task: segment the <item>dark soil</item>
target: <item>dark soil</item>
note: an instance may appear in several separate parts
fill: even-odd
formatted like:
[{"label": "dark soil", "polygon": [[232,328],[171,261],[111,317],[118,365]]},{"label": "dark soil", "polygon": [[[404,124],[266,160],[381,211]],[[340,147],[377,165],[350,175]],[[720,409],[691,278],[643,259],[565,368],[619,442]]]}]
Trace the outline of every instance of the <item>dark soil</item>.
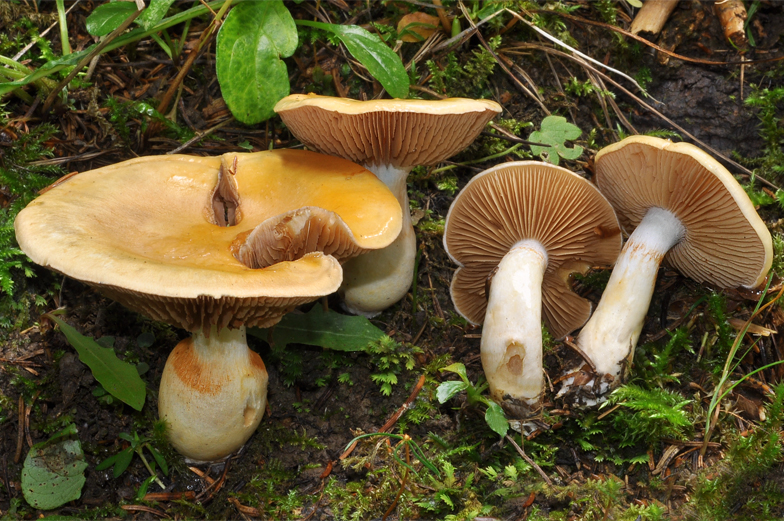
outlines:
[{"label": "dark soil", "polygon": [[[463,361],[473,382],[480,376],[479,331],[457,320],[448,293],[453,268],[443,249],[439,232],[419,229],[418,243],[423,247],[418,272],[418,309],[413,309],[411,295],[373,321],[404,346],[420,346],[415,370],[401,372],[390,396],[384,396],[370,376],[378,371],[368,354],[341,355],[337,367],[329,368],[322,349],[306,346],[288,346],[302,354],[302,374],[291,387],[284,384],[286,359],[275,354],[266,343],[251,337],[251,347],[261,353],[269,371],[269,413],[247,445],[227,462],[198,467],[212,479],[226,478],[215,494],[179,455],[159,444],[173,471],[164,481],[169,492],[194,492],[200,499],[156,503],[147,510],[118,509],[118,505],[141,505],[135,494],[148,475],[139,458],[116,480],[110,470],[96,471],[94,466],[123,447],[120,432],[152,435],[156,412],[157,386],[169,351],[186,334],[130,312],[79,283],[37,268],[36,278],[18,281],[25,293],[48,296],[47,306],[31,308],[25,327],[2,333],[0,348],[0,478],[0,518],[10,510],[27,520],[42,515],[21,503],[20,474],[29,441],[41,442],[70,422],[76,424],[89,466],[81,498],[57,510],[59,515],[98,518],[128,516],[138,519],[157,519],[164,513],[180,518],[253,518],[255,514],[238,508],[254,495],[260,518],[334,519],[339,506],[324,495],[328,476],[341,484],[354,481],[366,484],[354,494],[373,494],[372,465],[387,465],[390,459],[373,459],[358,468],[341,466],[339,458],[354,435],[377,432],[407,399],[415,383],[432,361]],[[646,102],[721,154],[754,158],[764,154],[758,115],[741,101],[752,83],[781,84],[781,76],[766,75],[782,62],[746,67],[742,83],[738,67],[683,62],[640,46],[635,52],[619,50],[614,36],[603,28],[567,23],[568,30],[586,53],[633,76],[646,66],[652,79]],[[158,99],[178,71],[150,39],[132,48],[113,51],[99,61],[90,87],[69,91],[70,107],[56,106],[50,115],[33,111],[28,126],[51,122],[60,130],[50,144],[58,157],[73,157],[61,163],[64,172],[88,170],[141,155],[164,154],[183,143],[163,130],[155,134],[141,132],[143,118],[129,113],[125,121],[107,119],[121,112],[104,109],[109,98],[134,101]],[[146,363],[147,402],[142,412],[95,397],[96,381],[59,332],[38,313],[66,306],[66,320],[84,334],[96,338],[112,336],[116,353],[126,360]],[[432,405],[438,375],[433,369],[416,401],[431,418],[417,422],[403,417],[408,433],[415,440],[427,440],[430,432],[448,440],[475,439],[479,465],[488,464],[501,450],[478,410]],[[726,43],[715,18],[702,3],[682,1],[658,43],[680,54],[704,60],[737,61],[740,55]],[[208,130],[229,116],[214,75],[214,56],[208,50],[187,78],[178,111],[178,125],[196,131]],[[595,127],[602,145],[616,140],[617,128],[608,127],[595,97],[563,98],[543,54],[515,58],[542,89],[547,107],[562,115],[573,114],[585,137]],[[256,151],[298,145],[277,119],[250,129],[232,122],[213,133],[216,138],[191,145],[184,153],[207,155],[247,151],[238,144],[248,142]],[[642,338],[657,338],[697,300],[699,286],[666,269],[660,277]],[[614,474],[635,484],[648,479],[647,469],[624,470],[577,447],[556,447],[555,464],[574,480]],[[503,117],[539,122],[545,115],[498,66],[488,81],[487,93],[505,106]],[[342,54],[308,44],[288,63],[294,93],[314,86],[312,59],[316,52],[325,72],[346,62]],[[676,519],[697,477],[689,458],[662,490],[637,492],[635,499],[660,501]],[[780,56],[783,9],[765,1],[757,18],[766,32],[757,51],[746,54],[748,60]],[[446,216],[452,197],[424,174],[412,184],[421,208],[431,210],[434,223]],[[609,84],[630,123],[640,132],[673,127]],[[13,14],[1,10],[0,28],[10,31],[15,18],[26,16],[43,29],[52,21],[55,2],[42,2],[43,17],[18,3]],[[531,508],[527,496],[495,501],[497,519],[526,519]],[[83,23],[93,2],[84,2],[68,18],[72,43],[89,44]],[[566,498],[537,494],[535,504],[542,513],[572,511],[570,519],[582,518]],[[393,26],[394,8],[375,5],[366,10],[356,9],[359,24],[381,20]],[[552,374],[575,355],[559,342],[546,360]],[[336,0],[321,6],[343,21],[359,2]],[[291,490],[307,500],[297,509],[271,514]],[[483,156],[488,137],[482,137],[470,150],[452,161],[464,161]],[[451,51],[464,63],[478,47],[475,37]],[[519,24],[504,34],[504,44],[517,39],[532,41],[532,34]],[[29,106],[12,97],[5,108],[17,119],[28,113]],[[315,4],[287,4],[297,17],[311,17]],[[30,407],[28,433],[17,411],[20,395]],[[567,167],[590,175],[589,153]],[[461,188],[477,170],[462,166],[455,171]],[[362,81],[351,97],[373,96],[375,86]],[[782,491],[781,465],[764,480]],[[156,340],[150,348],[139,348],[136,338],[152,331]],[[729,305],[746,311],[742,295],[729,294]],[[585,283],[580,291],[598,301],[601,292]],[[686,381],[711,385],[696,368]],[[370,455],[375,442],[360,445],[355,455]],[[583,8],[578,15],[601,21],[595,9]],[[711,449],[706,460],[709,465],[724,455]],[[353,385],[338,383],[338,374],[348,372]],[[571,62],[568,67],[583,82],[586,76]],[[59,44],[54,31],[48,35],[57,54]],[[333,295],[329,306],[339,310],[339,300]],[[444,65],[445,54],[429,57]],[[384,514],[392,491],[377,515]]]}]

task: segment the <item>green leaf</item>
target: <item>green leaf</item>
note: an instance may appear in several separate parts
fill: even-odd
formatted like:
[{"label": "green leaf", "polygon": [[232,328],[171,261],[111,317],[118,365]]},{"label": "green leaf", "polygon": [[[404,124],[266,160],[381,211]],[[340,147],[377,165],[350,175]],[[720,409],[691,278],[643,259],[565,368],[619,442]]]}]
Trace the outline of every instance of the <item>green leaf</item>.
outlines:
[{"label": "green leaf", "polygon": [[366,317],[342,315],[331,310],[325,312],[321,305],[315,304],[307,314],[286,314],[281,321],[271,329],[248,328],[248,333],[268,342],[270,330],[272,334],[272,343],[278,348],[283,348],[290,343],[296,343],[316,346],[341,351],[364,351],[370,342],[377,341],[385,337],[385,333],[374,325]]},{"label": "green leaf", "polygon": [[22,487],[25,500],[33,507],[44,510],[54,509],[68,502],[79,498],[85,481],[84,471],[88,466],[84,459],[84,455],[79,441],[76,437],[77,431],[73,423],[46,441],[35,445],[30,450],[24,462],[22,472]]},{"label": "green leaf", "polygon": [[94,36],[104,36],[110,33],[119,27],[130,16],[137,11],[136,2],[128,2],[122,1],[102,4],[96,7],[86,19],[86,28],[89,33]]},{"label": "green leaf", "polygon": [[117,454],[117,457],[114,463],[113,473],[113,477],[116,479],[127,469],[131,462],[133,457],[134,451],[130,447]]},{"label": "green leaf", "polygon": [[404,98],[408,96],[409,85],[408,76],[401,60],[379,37],[356,25],[343,25],[329,24],[305,20],[297,20],[296,24],[309,26],[332,33],[344,44],[352,56],[365,66],[373,77],[377,79],[393,98]]},{"label": "green leaf", "polygon": [[90,368],[95,379],[113,396],[137,410],[141,410],[144,404],[146,393],[146,385],[139,375],[134,365],[122,361],[117,358],[113,349],[101,347],[95,340],[81,334],[74,328],[59,318],[49,313],[47,317],[56,322],[67,339],[77,352],[80,360]]},{"label": "green leaf", "polygon": [[569,148],[565,146],[565,141],[577,139],[581,135],[582,131],[576,126],[568,122],[564,117],[558,116],[548,116],[542,122],[540,130],[532,132],[529,138],[530,141],[550,145],[552,147],[542,147],[531,144],[531,150],[533,154],[539,156],[555,165],[559,165],[559,156],[565,159],[572,160],[577,159],[583,152],[583,148],[580,146]]},{"label": "green leaf", "polygon": [[641,8],[643,4],[642,4],[641,0],[627,0],[627,4],[628,3],[633,7],[637,8]]},{"label": "green leaf", "polygon": [[439,403],[444,403],[458,393],[466,389],[468,385],[464,382],[460,381],[448,381],[440,383],[436,391],[436,395]]},{"label": "green leaf", "polygon": [[165,476],[168,476],[168,466],[165,460],[161,454],[157,450],[150,446],[148,448],[155,460],[158,464],[162,471]]},{"label": "green leaf", "polygon": [[501,436],[506,435],[509,427],[508,421],[501,406],[494,402],[489,402],[485,417],[486,422],[492,430]]},{"label": "green leaf", "polygon": [[296,26],[290,13],[280,0],[249,2],[237,5],[229,13],[218,34],[216,50],[216,72],[224,99],[235,118],[246,124],[254,124],[268,119],[274,115],[273,108],[278,101],[289,94],[290,89],[286,64],[279,58],[291,56],[296,49],[298,39]]},{"label": "green leaf", "polygon": [[175,0],[150,0],[148,7],[144,11],[135,21],[145,29],[149,29],[159,23],[164,17]]},{"label": "green leaf", "polygon": [[441,371],[448,371],[459,375],[463,381],[467,383],[468,381],[466,370],[464,364],[457,362],[459,363],[454,363],[441,369]]}]

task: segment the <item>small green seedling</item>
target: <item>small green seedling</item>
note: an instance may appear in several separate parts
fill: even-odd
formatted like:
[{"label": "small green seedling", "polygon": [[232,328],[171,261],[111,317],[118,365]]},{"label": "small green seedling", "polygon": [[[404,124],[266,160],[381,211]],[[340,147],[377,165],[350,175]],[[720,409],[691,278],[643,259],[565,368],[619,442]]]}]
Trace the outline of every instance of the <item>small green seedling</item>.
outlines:
[{"label": "small green seedling", "polygon": [[[126,433],[121,433],[117,436],[126,441],[129,442],[129,446],[118,453],[102,461],[96,468],[96,470],[103,470],[113,467],[113,477],[117,478],[126,470],[132,461],[134,453],[139,456],[150,474],[149,481],[155,481],[163,490],[167,487],[158,479],[155,467],[157,463],[164,475],[168,475],[168,465],[163,457],[150,443],[150,439],[146,437],[141,437],[134,431],[133,435]],[[155,459],[148,461],[144,454],[145,447]]]},{"label": "small green seedling", "polygon": [[84,471],[87,467],[75,425],[71,424],[45,442],[33,445],[24,461],[22,473],[22,491],[25,499],[32,507],[44,510],[54,509],[68,502],[78,499],[85,481]]},{"label": "small green seedling", "polygon": [[475,385],[468,380],[465,366],[461,363],[455,363],[441,369],[443,371],[448,371],[456,374],[461,377],[461,381],[449,381],[443,382],[437,387],[436,394],[438,401],[442,404],[460,392],[465,390],[467,394],[468,405],[473,405],[479,403],[485,404],[487,408],[485,415],[485,419],[489,427],[495,432],[501,436],[505,436],[509,428],[509,424],[500,405],[481,394],[489,387],[486,381]]},{"label": "small green seedling", "polygon": [[531,150],[533,154],[555,165],[559,165],[559,158],[570,160],[577,159],[583,152],[583,147],[575,145],[572,149],[564,145],[566,141],[579,138],[582,132],[580,128],[566,121],[565,117],[557,116],[547,116],[542,122],[540,130],[532,132],[529,137],[529,141],[549,145],[551,147],[544,147],[531,145]]}]

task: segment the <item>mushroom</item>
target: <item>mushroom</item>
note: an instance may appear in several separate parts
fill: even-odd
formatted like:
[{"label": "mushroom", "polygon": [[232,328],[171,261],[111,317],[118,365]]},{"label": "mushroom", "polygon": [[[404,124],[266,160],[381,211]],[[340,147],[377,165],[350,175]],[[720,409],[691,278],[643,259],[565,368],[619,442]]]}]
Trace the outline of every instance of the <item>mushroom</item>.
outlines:
[{"label": "mushroom", "polygon": [[541,314],[554,337],[562,337],[583,325],[592,311],[590,302],[572,292],[568,275],[574,272],[584,272],[594,264],[612,264],[622,247],[619,224],[609,203],[590,182],[563,168],[542,162],[522,161],[502,164],[476,175],[455,198],[446,218],[444,245],[451,259],[460,266],[452,279],[451,294],[456,310],[472,324],[484,323],[481,342],[481,358],[492,398],[518,417],[526,417],[538,407],[543,386]]},{"label": "mushroom", "polygon": [[323,153],[349,159],[364,166],[376,174],[394,193],[403,211],[404,221],[400,236],[387,248],[357,257],[344,265],[344,283],[340,290],[347,308],[353,313],[374,316],[401,299],[412,285],[416,251],[416,239],[410,215],[406,181],[407,175],[415,165],[434,165],[466,148],[501,109],[497,103],[486,100],[450,99],[435,101],[390,99],[366,101],[298,94],[288,96],[277,103],[275,109],[293,134],[308,147]]},{"label": "mushroom", "polygon": [[659,266],[662,260],[696,282],[710,282],[721,287],[756,287],[762,283],[772,263],[772,242],[770,234],[743,189],[728,171],[709,155],[693,145],[645,136],[632,136],[601,150],[595,158],[597,186],[613,205],[625,231],[631,233],[617,262],[595,312],[578,336],[577,345],[593,364],[593,371],[575,373],[565,380],[559,396],[573,391],[579,401],[589,405],[596,402],[605,392],[619,385],[628,372],[653,292]]},{"label": "mushroom", "polygon": [[262,359],[246,346],[245,326],[271,327],[296,306],[336,291],[343,279],[339,260],[389,244],[399,233],[402,217],[396,198],[370,172],[346,160],[304,151],[281,150],[248,154],[228,154],[222,157],[195,157],[176,155],[140,158],[78,174],[41,195],[20,212],[15,220],[16,235],[21,248],[33,261],[88,284],[132,310],[190,331],[193,336],[182,341],[169,356],[160,384],[159,415],[168,422],[170,440],[177,450],[193,460],[212,460],[226,456],[244,444],[257,427],[265,409],[267,378]]}]

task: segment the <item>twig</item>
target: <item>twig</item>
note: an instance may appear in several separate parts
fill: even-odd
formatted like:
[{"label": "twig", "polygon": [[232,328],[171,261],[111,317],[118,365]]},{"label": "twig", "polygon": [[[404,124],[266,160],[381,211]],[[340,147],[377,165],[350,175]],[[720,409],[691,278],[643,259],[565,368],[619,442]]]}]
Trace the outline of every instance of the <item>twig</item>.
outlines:
[{"label": "twig", "polygon": [[406,454],[406,464],[404,475],[401,481],[401,484],[394,501],[387,510],[382,517],[382,521],[386,521],[387,517],[391,514],[394,508],[397,504],[405,488],[405,487],[409,473],[410,463],[410,453],[409,444],[407,443],[411,438],[406,434],[404,436],[404,440],[399,443],[404,443]]},{"label": "twig", "polygon": [[[507,66],[487,43],[479,31],[477,29],[476,35],[482,45],[486,50],[509,76],[521,91],[537,103],[547,116],[551,114],[541,100],[536,96],[511,72]],[[473,22],[462,0],[459,5],[465,17],[473,27],[478,27]]]},{"label": "twig", "polygon": [[226,459],[224,463],[224,469],[219,479],[213,482],[203,491],[196,497],[196,501],[202,503],[202,504],[208,502],[222,487],[226,479],[230,465],[231,459]]},{"label": "twig", "polygon": [[[624,35],[657,50],[669,56],[682,61],[707,65],[753,65],[784,60],[784,56],[760,60],[735,62],[717,61],[713,61],[687,57],[670,51],[628,31],[602,22],[594,21],[559,12],[558,15],[574,22],[598,26]],[[550,11],[545,11],[549,14],[554,14]]]},{"label": "twig", "polygon": [[132,511],[145,512],[153,514],[159,517],[166,518],[170,518],[170,516],[163,511],[142,505],[121,505],[120,508],[127,511]]},{"label": "twig", "polygon": [[509,13],[518,18],[535,31],[554,43],[567,49],[586,60],[594,63],[598,66],[613,72],[625,78],[638,88],[641,92],[645,93],[646,92],[635,79],[620,71],[610,67],[587,55],[559,40],[545,31],[537,27],[515,12],[505,8],[504,10]]},{"label": "twig", "polygon": [[[538,465],[538,464],[526,454],[521,446],[517,444],[513,438],[507,434],[505,437],[514,447],[523,459],[537,471],[543,478],[547,485],[552,486],[552,482],[549,478]],[[522,437],[521,440],[522,443]]]},{"label": "twig", "polygon": [[20,395],[18,403],[18,431],[17,444],[14,461],[15,464],[18,464],[21,459],[22,452],[24,444],[24,440],[25,408],[24,398]]},{"label": "twig", "polygon": [[[40,40],[34,39],[19,51],[11,60],[17,61]],[[55,22],[39,34],[39,37],[43,37],[55,27],[57,26],[59,22]],[[69,8],[65,13],[65,15],[69,14],[80,2],[82,0],[76,0]]]},{"label": "twig", "polygon": [[59,82],[46,99],[42,108],[43,113],[47,113],[62,89],[68,85],[77,75],[82,69],[90,63],[94,56],[98,55],[103,49],[130,26],[136,18],[140,15],[142,11],[137,10],[124,21],[118,28],[113,31],[90,52],[89,54],[79,61],[75,68],[70,72],[66,78]]},{"label": "twig", "polygon": [[525,48],[538,49],[570,59],[582,64],[619,89],[639,104],[669,124],[678,131],[725,162],[733,166],[739,170],[745,175],[752,176],[763,184],[776,190],[780,190],[780,187],[761,177],[718,151],[692,134],[663,114],[645,102],[607,75],[576,57],[559,50],[537,44],[525,43],[521,43],[515,46],[518,48]]},{"label": "twig", "polygon": [[[157,110],[160,114],[164,114],[168,108],[170,103],[195,61],[203,52],[216,33],[221,24],[221,20],[232,3],[232,0],[227,0],[221,7],[213,20],[204,30],[200,36],[198,46],[189,55],[177,75],[172,81],[157,108]],[[155,126],[151,124],[150,129]]]},{"label": "twig", "polygon": [[587,354],[576,344],[567,337],[563,339],[563,343],[576,352],[590,367],[594,374],[596,374],[596,366]]},{"label": "twig", "polygon": [[176,154],[188,148],[193,144],[197,142],[206,137],[216,130],[235,120],[231,117],[210,128],[203,132],[197,132],[195,136],[190,139],[185,143],[173,150],[166,153],[168,154]]},{"label": "twig", "polygon": [[147,501],[171,501],[184,499],[187,500],[194,500],[196,496],[195,491],[187,491],[183,492],[173,492],[147,493],[142,500]]},{"label": "twig", "polygon": [[[406,411],[411,408],[414,401],[421,390],[425,382],[425,375],[422,375],[417,382],[407,400],[387,421],[378,432],[383,433],[389,432],[392,427],[402,415]],[[342,460],[349,456],[353,451],[359,441],[355,441],[340,455],[339,459]]]}]

